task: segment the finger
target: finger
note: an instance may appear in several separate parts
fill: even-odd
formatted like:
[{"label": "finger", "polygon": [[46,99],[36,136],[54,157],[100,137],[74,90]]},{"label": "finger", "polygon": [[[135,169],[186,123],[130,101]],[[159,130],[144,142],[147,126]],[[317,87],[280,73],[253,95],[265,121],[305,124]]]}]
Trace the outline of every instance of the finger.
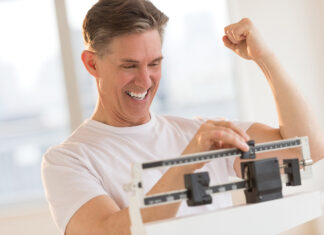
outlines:
[{"label": "finger", "polygon": [[236,24],[233,28],[233,38],[238,41],[240,41],[245,40],[247,36],[251,31],[253,29],[253,25],[251,20],[247,18],[243,18],[241,21]]},{"label": "finger", "polygon": [[216,141],[215,145],[214,143],[214,148],[217,149],[225,148],[224,147],[224,143],[221,141]]},{"label": "finger", "polygon": [[231,134],[232,133],[220,130],[216,130],[209,132],[208,138],[216,144],[218,141],[222,141],[223,146],[224,144],[231,145],[240,149],[243,151],[248,151],[249,149],[249,147],[244,140],[243,142],[242,140],[239,136]]},{"label": "finger", "polygon": [[243,40],[246,38],[239,33],[238,34],[238,30],[236,28],[238,27],[233,27],[231,32],[232,34],[232,36],[236,42],[236,44],[238,44]]},{"label": "finger", "polygon": [[237,43],[232,34],[232,25],[228,25],[230,26],[225,27],[224,31],[226,36],[227,36],[227,38],[232,42],[230,43],[236,44],[237,44]]},{"label": "finger", "polygon": [[230,41],[226,35],[224,37],[223,35],[223,39],[222,37],[225,46],[230,49],[233,50],[237,49],[236,48],[235,44],[234,44]]},{"label": "finger", "polygon": [[[204,131],[201,133],[201,137],[199,142],[205,146],[205,148],[215,149],[224,148],[226,148],[223,146],[228,146],[240,148],[243,147],[241,146],[245,147],[246,143],[245,139],[229,128],[220,126],[214,126],[208,130]],[[235,138],[234,144],[232,141],[228,142],[228,137],[230,137],[234,140]],[[240,144],[235,146],[235,142]],[[223,139],[223,136],[225,136],[225,139]]]},{"label": "finger", "polygon": [[245,141],[248,141],[250,138],[245,131],[244,131],[236,125],[234,123],[227,121],[223,121],[225,120],[219,121],[209,120],[205,123],[219,127],[219,126],[228,128],[232,130],[242,137]]},{"label": "finger", "polygon": [[230,33],[233,39],[234,39],[234,43],[237,44],[239,44],[241,40],[239,40],[237,39],[237,35],[235,33],[235,27],[232,27],[229,33]]},{"label": "finger", "polygon": [[225,148],[233,148],[234,146],[230,144],[223,144],[222,147]]},{"label": "finger", "polygon": [[222,149],[232,148],[236,147],[230,144],[225,143],[221,141],[217,141],[221,143],[216,145],[215,144],[214,149]]},{"label": "finger", "polygon": [[246,142],[245,138],[238,133],[236,132],[232,129],[228,127],[222,126],[215,126],[216,130],[217,130],[221,131],[226,132],[230,135],[236,136],[238,138],[243,142],[245,143]]}]

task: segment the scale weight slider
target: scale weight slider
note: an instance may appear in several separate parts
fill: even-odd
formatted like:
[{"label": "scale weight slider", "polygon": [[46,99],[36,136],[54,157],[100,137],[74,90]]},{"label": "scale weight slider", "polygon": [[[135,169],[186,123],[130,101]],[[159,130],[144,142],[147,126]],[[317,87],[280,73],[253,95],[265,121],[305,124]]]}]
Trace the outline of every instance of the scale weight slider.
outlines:
[{"label": "scale weight slider", "polygon": [[243,159],[254,159],[256,158],[255,151],[255,141],[253,140],[249,140],[247,143],[248,147],[249,145],[249,151],[247,152],[243,152],[242,150],[242,154],[240,158]]},{"label": "scale weight slider", "polygon": [[256,161],[242,162],[241,165],[242,174],[243,178],[247,180],[247,189],[244,191],[247,203],[255,203],[267,201],[282,198],[282,185],[281,181],[279,164],[277,158],[270,158]]},{"label": "scale weight slider", "polygon": [[209,188],[209,184],[210,180],[208,172],[199,172],[201,173],[186,174],[184,177],[185,188],[187,189],[187,205],[190,206],[197,206],[201,205],[210,204],[212,203],[212,199],[211,195],[207,194],[206,192]]}]

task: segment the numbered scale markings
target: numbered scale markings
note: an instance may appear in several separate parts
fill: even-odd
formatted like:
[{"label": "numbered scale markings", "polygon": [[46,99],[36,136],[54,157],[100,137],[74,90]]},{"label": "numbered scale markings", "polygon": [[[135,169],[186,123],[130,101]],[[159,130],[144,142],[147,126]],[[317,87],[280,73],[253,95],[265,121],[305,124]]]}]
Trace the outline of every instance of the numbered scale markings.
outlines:
[{"label": "numbered scale markings", "polygon": [[[142,164],[142,169],[146,169],[169,166],[182,165],[187,164],[191,164],[195,162],[201,162],[208,161],[213,159],[222,158],[234,157],[241,156],[243,152],[241,150],[234,148],[230,149],[226,149],[211,151],[204,153],[193,154],[189,155],[185,155],[179,158],[169,159],[165,160],[146,163]],[[144,197],[144,206],[146,207],[163,204],[172,203],[179,201],[188,199],[188,191],[185,189],[182,190],[169,192],[164,194],[157,194],[150,196]],[[290,139],[277,141],[258,144],[254,146],[249,148],[249,153],[253,154],[290,148],[300,147],[302,143],[300,138]],[[221,185],[211,186],[206,189],[206,194],[211,194],[223,192],[240,189],[247,189],[247,183],[246,179],[241,181],[235,182]]]},{"label": "numbered scale markings", "polygon": [[[241,150],[234,148],[230,149],[220,150],[211,151],[204,153],[185,155],[179,158],[169,159],[165,160],[146,163],[142,164],[142,169],[149,169],[153,168],[171,166],[189,164],[196,162],[201,162],[208,161],[213,159],[222,158],[236,157],[242,155],[243,152]],[[258,153],[277,150],[297,147],[301,146],[301,142],[300,138],[291,139],[271,142],[266,143],[258,144],[254,147],[250,147],[249,152],[252,153]]]},{"label": "numbered scale markings", "polygon": [[[158,194],[151,196],[145,197],[144,200],[144,206],[146,207],[171,203],[188,199],[188,191],[186,190],[178,190],[180,191],[175,191],[164,194]],[[247,180],[242,180],[244,181],[240,181],[221,185],[211,186],[206,189],[206,194],[211,194],[224,192],[234,190],[242,189],[246,189],[247,187]]]}]

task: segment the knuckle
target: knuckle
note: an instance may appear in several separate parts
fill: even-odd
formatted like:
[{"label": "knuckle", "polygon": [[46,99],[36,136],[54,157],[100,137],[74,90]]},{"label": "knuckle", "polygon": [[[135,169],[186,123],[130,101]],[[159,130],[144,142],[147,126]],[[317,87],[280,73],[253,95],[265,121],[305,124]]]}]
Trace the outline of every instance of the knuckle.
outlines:
[{"label": "knuckle", "polygon": [[200,132],[195,135],[196,142],[197,144],[201,144],[201,143],[205,142],[206,134],[205,132]]},{"label": "knuckle", "polygon": [[233,130],[239,130],[239,128],[232,122],[228,122],[228,127],[232,129]]},{"label": "knuckle", "polygon": [[199,130],[201,132],[206,132],[204,131],[209,130],[211,125],[208,123],[206,123],[202,125]]},{"label": "knuckle", "polygon": [[212,124],[214,122],[212,120],[208,120],[204,123],[208,124]]},{"label": "knuckle", "polygon": [[224,121],[224,122],[226,126],[227,127],[231,127],[231,124],[233,124],[229,121]]},{"label": "knuckle", "polygon": [[241,22],[248,23],[246,24],[250,24],[253,22],[250,20],[251,19],[246,17],[242,19]]},{"label": "knuckle", "polygon": [[231,36],[232,28],[232,26],[228,26],[225,30],[225,32],[227,36]]},{"label": "knuckle", "polygon": [[203,141],[203,136],[202,135],[198,135],[197,138],[197,142],[200,143]]},{"label": "knuckle", "polygon": [[229,121],[224,121],[224,126],[228,128],[231,128],[232,126],[231,122]]},{"label": "knuckle", "polygon": [[231,128],[230,128],[226,126],[221,128],[223,129],[222,130],[227,133],[231,133]]},{"label": "knuckle", "polygon": [[203,123],[200,127],[199,130],[203,130],[206,129],[207,125],[208,127],[208,123],[207,122]]}]

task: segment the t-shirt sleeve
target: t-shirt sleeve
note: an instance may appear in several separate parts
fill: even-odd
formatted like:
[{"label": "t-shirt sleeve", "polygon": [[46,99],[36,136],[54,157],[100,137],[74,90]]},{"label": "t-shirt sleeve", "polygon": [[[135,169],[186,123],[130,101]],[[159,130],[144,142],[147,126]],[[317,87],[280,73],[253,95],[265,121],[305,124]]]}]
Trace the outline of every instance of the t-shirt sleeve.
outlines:
[{"label": "t-shirt sleeve", "polygon": [[88,162],[81,160],[82,152],[72,151],[62,148],[54,148],[47,152],[44,157],[42,163],[42,179],[47,200],[49,204],[50,211],[54,221],[62,234],[64,235],[67,224],[73,215],[81,206],[94,197],[101,195],[107,195],[107,193],[102,186],[99,178],[94,174],[96,173],[90,171],[91,168]]}]

